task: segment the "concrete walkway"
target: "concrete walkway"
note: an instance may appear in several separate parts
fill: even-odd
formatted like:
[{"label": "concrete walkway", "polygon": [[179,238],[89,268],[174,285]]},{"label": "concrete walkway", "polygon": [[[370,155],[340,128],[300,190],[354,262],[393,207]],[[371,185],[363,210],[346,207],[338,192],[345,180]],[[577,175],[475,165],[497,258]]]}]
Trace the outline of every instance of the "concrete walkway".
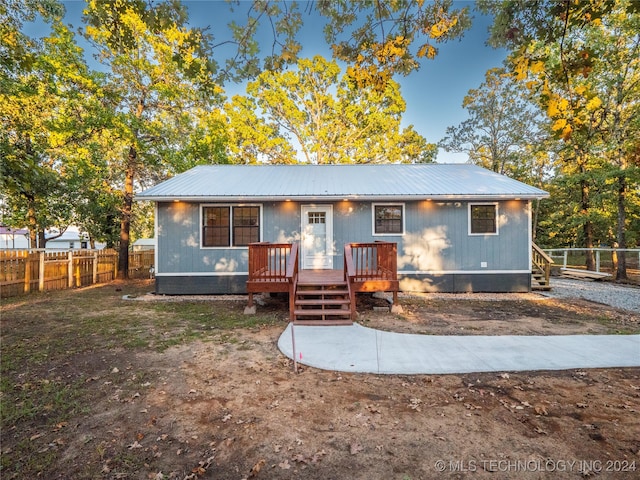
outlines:
[{"label": "concrete walkway", "polygon": [[[640,367],[640,335],[580,335],[558,336],[435,336],[384,332],[355,324],[351,326],[293,326],[298,363],[322,369],[335,371],[386,374],[444,374],[505,371],[559,370],[582,368]],[[288,358],[293,358],[292,339],[292,326],[290,323],[278,340],[278,347]]]}]

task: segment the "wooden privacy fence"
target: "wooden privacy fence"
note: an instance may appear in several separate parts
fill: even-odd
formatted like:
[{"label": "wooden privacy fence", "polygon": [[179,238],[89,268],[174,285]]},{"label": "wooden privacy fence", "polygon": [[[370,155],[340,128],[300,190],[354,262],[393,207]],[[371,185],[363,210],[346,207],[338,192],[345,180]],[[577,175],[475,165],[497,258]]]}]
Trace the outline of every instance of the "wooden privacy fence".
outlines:
[{"label": "wooden privacy fence", "polygon": [[[108,282],[116,278],[118,262],[118,251],[109,250],[77,250],[61,251],[29,250],[0,250],[0,297],[9,297],[34,292],[67,289]],[[154,251],[143,251],[129,253],[129,278],[148,278],[150,274],[149,269],[154,265]]]}]

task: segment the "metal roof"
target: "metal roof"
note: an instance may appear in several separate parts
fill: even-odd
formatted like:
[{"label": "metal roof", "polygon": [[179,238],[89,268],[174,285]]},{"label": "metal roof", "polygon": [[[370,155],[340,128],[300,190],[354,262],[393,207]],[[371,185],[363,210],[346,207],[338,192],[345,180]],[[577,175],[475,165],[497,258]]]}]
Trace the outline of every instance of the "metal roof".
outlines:
[{"label": "metal roof", "polygon": [[289,200],[338,200],[347,199],[388,200],[415,199],[485,200],[510,198],[533,199],[548,197],[547,192],[507,177],[471,164],[435,164],[322,165],[210,165],[198,166],[144,191],[135,196],[137,200],[163,201],[181,200],[188,201],[263,201],[268,199]]}]

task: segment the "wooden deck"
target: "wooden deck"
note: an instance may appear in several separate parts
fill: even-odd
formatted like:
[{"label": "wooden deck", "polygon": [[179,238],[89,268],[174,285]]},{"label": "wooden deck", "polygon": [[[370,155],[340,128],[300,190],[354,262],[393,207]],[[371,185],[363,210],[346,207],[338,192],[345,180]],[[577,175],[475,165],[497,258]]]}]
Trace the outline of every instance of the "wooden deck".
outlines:
[{"label": "wooden deck", "polygon": [[338,325],[351,324],[356,316],[356,294],[360,292],[391,291],[396,305],[399,286],[397,278],[397,249],[395,243],[383,242],[353,243],[345,246],[345,268],[340,270],[298,270],[298,244],[279,244],[259,243],[249,245],[249,279],[246,284],[249,297],[248,308],[253,309],[253,294],[267,292],[289,292],[290,321],[314,325]]},{"label": "wooden deck", "polygon": [[319,285],[334,282],[340,282],[344,280],[344,274],[343,270],[332,270],[299,270],[298,281],[301,283]]}]

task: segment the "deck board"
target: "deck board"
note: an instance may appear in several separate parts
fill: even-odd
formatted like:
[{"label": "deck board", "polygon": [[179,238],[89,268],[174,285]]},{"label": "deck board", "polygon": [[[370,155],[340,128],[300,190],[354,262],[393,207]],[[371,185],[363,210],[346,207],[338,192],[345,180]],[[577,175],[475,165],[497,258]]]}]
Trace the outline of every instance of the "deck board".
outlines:
[{"label": "deck board", "polygon": [[343,270],[299,270],[298,282],[309,285],[317,284],[318,285],[329,283],[338,283],[344,281],[344,274]]}]

